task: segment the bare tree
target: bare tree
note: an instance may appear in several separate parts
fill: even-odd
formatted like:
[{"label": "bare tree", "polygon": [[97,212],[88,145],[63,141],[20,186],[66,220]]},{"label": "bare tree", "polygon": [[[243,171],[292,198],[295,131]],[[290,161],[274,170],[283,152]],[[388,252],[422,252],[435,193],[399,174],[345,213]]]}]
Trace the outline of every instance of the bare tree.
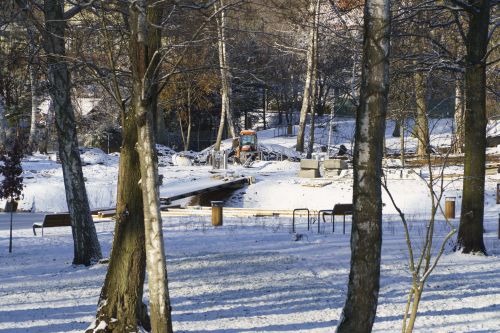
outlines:
[{"label": "bare tree", "polygon": [[91,213],[84,181],[78,145],[74,110],[71,101],[71,77],[68,67],[66,56],[66,42],[65,37],[67,21],[91,3],[85,3],[85,6],[77,4],[64,12],[66,0],[45,0],[43,4],[43,24],[37,20],[35,10],[36,6],[29,0],[15,0],[19,7],[26,12],[31,21],[41,34],[43,47],[47,56],[49,85],[49,93],[54,104],[55,116],[55,121],[58,137],[59,155],[62,163],[63,177],[68,208],[70,214],[74,244],[74,255],[73,264],[80,264],[89,265],[102,258],[101,251]]},{"label": "bare tree", "polygon": [[315,91],[317,74],[317,51],[318,29],[318,19],[320,4],[320,0],[309,0],[308,8],[309,20],[310,24],[308,36],[308,46],[306,56],[307,60],[306,75],[306,79],[303,92],[302,103],[300,114],[299,127],[297,138],[296,150],[300,152],[304,152],[304,143],[307,114],[310,110],[311,117],[314,117],[314,109],[316,95]]},{"label": "bare tree", "polygon": [[465,159],[462,204],[457,247],[465,253],[477,252],[486,253],[483,238],[484,196],[486,150],[486,125],[487,121],[486,106],[486,77],[487,51],[489,39],[490,0],[470,0],[466,2],[458,1],[452,1],[452,3],[462,8],[467,14],[469,20],[466,37],[465,78],[465,96],[464,133],[464,147]]},{"label": "bare tree", "polygon": [[162,226],[162,220],[160,212],[158,172],[155,144],[153,118],[158,96],[158,72],[161,56],[159,51],[161,42],[161,27],[164,4],[158,3],[154,0],[131,3],[129,14],[130,37],[129,52],[132,76],[132,94],[131,103],[136,119],[138,139],[136,147],[139,155],[142,195],[144,206],[144,215],[146,250],[146,259],[150,296],[151,329],[155,333],[172,332],[171,313]]},{"label": "bare tree", "polygon": [[338,327],[336,332],[370,332],[374,323],[378,300],[382,235],[381,165],[383,152],[383,141],[385,134],[385,121],[387,106],[389,58],[390,4],[389,0],[369,0],[365,2],[364,19],[363,65],[360,102],[357,114],[354,155],[354,170],[353,201],[354,207],[351,237],[351,267],[348,286],[347,298]]},{"label": "bare tree", "polygon": [[221,77],[221,114],[219,127],[215,146],[215,150],[220,150],[220,146],[225,125],[225,120],[227,120],[227,126],[230,134],[233,139],[237,137],[233,116],[231,104],[232,87],[231,86],[231,76],[229,66],[229,59],[227,47],[227,23],[226,10],[224,0],[217,0],[214,4],[214,9],[216,14],[217,28],[219,61]]}]

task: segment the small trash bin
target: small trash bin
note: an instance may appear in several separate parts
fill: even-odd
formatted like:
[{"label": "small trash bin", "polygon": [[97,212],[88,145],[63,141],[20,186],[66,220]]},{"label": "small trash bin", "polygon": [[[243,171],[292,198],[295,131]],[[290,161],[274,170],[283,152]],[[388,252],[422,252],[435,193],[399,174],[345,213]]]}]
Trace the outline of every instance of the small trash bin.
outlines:
[{"label": "small trash bin", "polygon": [[455,217],[455,204],[456,198],[454,197],[448,197],[446,198],[445,199],[445,217],[448,219],[454,219]]},{"label": "small trash bin", "polygon": [[212,211],[212,225],[215,226],[222,226],[223,224],[223,201],[211,201]]},{"label": "small trash bin", "polygon": [[287,134],[288,136],[292,136],[293,134],[293,128],[292,124],[288,124],[287,127]]}]

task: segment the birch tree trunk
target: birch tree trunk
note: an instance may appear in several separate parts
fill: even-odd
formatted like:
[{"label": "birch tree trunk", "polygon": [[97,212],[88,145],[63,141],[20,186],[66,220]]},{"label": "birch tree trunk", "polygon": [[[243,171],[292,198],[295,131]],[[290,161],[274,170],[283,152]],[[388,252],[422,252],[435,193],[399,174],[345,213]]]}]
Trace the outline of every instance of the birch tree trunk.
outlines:
[{"label": "birch tree trunk", "polygon": [[383,140],[385,132],[385,120],[387,109],[388,79],[389,59],[390,5],[389,0],[367,0],[365,3],[364,21],[363,64],[360,103],[357,114],[354,154],[354,170],[353,201],[354,207],[351,237],[351,267],[349,278],[347,297],[337,331],[342,333],[371,332],[377,308],[379,288],[382,233],[381,163],[383,152]]},{"label": "birch tree trunk", "polygon": [[136,116],[138,137],[137,150],[139,155],[142,195],[144,206],[144,215],[146,254],[146,261],[149,287],[150,301],[151,329],[155,333],[172,332],[171,312],[168,285],[162,226],[162,221],[160,213],[157,159],[154,138],[153,114],[158,94],[156,82],[158,74],[157,70],[160,57],[158,52],[161,41],[161,30],[155,27],[160,26],[163,8],[161,3],[157,3],[153,0],[135,2],[135,5],[130,7],[129,20],[131,31],[129,47],[132,77],[132,107]]},{"label": "birch tree trunk", "polygon": [[47,54],[49,85],[49,93],[54,104],[55,116],[55,121],[58,137],[59,155],[62,163],[63,175],[67,203],[71,219],[74,247],[74,257],[73,264],[77,265],[81,264],[89,265],[102,258],[101,251],[95,227],[92,219],[85,186],[78,146],[75,117],[70,95],[71,83],[71,78],[65,58],[65,34],[66,22],[64,18],[64,0],[44,0],[45,31],[43,31],[43,46]]},{"label": "birch tree trunk", "polygon": [[48,154],[48,148],[49,142],[51,138],[52,127],[54,108],[54,104],[52,99],[50,99],[46,117],[45,122],[45,127],[43,128],[41,138],[39,144],[39,149],[40,153],[44,154]]},{"label": "birch tree trunk", "polygon": [[313,62],[313,66],[311,78],[311,83],[309,101],[309,108],[311,116],[310,125],[310,131],[308,147],[307,152],[307,158],[311,158],[313,150],[314,144],[315,119],[315,115],[317,106],[317,101],[318,97],[317,90],[318,87],[317,82],[318,73],[317,69],[318,59],[318,39],[320,0],[317,0],[314,9],[314,20],[313,27],[314,29],[312,55]]},{"label": "birch tree trunk", "polygon": [[30,74],[31,105],[30,130],[28,142],[27,146],[30,154],[36,150],[37,146],[37,136],[38,138],[37,132],[37,128],[36,123],[38,100],[37,91],[38,91],[37,86],[37,72],[34,65],[32,63],[29,70]]},{"label": "birch tree trunk", "polygon": [[457,246],[465,253],[472,253],[476,252],[485,253],[485,248],[483,239],[484,197],[486,150],[486,127],[487,123],[486,112],[486,57],[488,41],[488,28],[490,13],[490,0],[469,0],[467,5],[471,7],[468,12],[469,20],[469,26],[466,38],[466,45],[465,94],[466,98],[464,120],[464,151],[465,157],[462,204]]},{"label": "birch tree trunk", "polygon": [[296,151],[303,152],[304,150],[305,133],[307,114],[311,109],[312,104],[311,100],[315,97],[312,93],[312,87],[315,83],[314,73],[315,69],[315,42],[317,33],[316,20],[316,8],[319,7],[319,0],[310,0],[308,9],[311,25],[309,32],[309,40],[306,58],[307,63],[306,72],[306,79],[304,87],[302,103],[301,107],[298,132],[297,136]]},{"label": "birch tree trunk", "polygon": [[463,153],[464,135],[464,96],[463,81],[459,78],[455,78],[455,93],[454,116],[454,125],[455,131],[453,141],[453,152],[457,154]]},{"label": "birch tree trunk", "polygon": [[30,130],[27,148],[30,154],[36,150],[37,146],[38,139],[36,121],[37,113],[37,109],[39,101],[38,96],[38,86],[37,69],[35,61],[36,51],[35,34],[32,28],[28,27],[27,29],[29,46],[28,44],[29,52],[29,57],[30,61],[29,68],[30,79],[31,101],[31,105]]},{"label": "birch tree trunk", "polygon": [[417,112],[416,117],[415,128],[414,132],[416,137],[418,141],[417,146],[417,156],[422,158],[426,156],[427,148],[429,144],[429,131],[427,111],[427,75],[424,73],[418,71],[414,73],[415,94],[416,102],[416,106]]},{"label": "birch tree trunk", "polygon": [[227,39],[226,35],[227,23],[224,0],[217,0],[214,5],[214,11],[219,12],[216,16],[218,40],[218,47],[221,81],[221,118],[219,126],[215,148],[215,150],[220,150],[220,146],[225,124],[224,117],[227,121],[227,126],[230,134],[233,139],[237,137],[236,129],[234,123],[231,105],[232,88],[231,87],[231,74],[229,69],[229,65],[227,47]]},{"label": "birch tree trunk", "polygon": [[180,111],[180,107],[178,111],[177,109],[177,116],[179,124],[179,128],[183,145],[183,146],[185,150],[186,142],[183,126],[182,121],[182,117]]}]

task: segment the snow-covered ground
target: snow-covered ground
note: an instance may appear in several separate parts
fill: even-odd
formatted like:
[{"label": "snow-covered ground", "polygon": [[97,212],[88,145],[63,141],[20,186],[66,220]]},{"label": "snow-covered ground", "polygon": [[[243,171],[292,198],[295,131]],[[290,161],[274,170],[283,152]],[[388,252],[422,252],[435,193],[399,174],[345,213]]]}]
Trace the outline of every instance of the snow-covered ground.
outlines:
[{"label": "snow-covered ground", "polygon": [[[299,220],[298,232],[305,236],[299,241],[291,240],[291,218],[225,218],[223,227],[214,229],[207,217],[164,217],[164,229],[175,332],[333,332],[345,300],[350,257],[349,240],[350,218],[345,236],[338,229],[332,234],[330,225],[323,226],[321,234],[307,230],[305,220]],[[7,253],[8,241],[7,216],[0,215],[0,333],[35,332],[82,332],[94,318],[98,297],[107,266],[72,267],[72,238],[69,228],[47,228],[44,237],[34,237],[29,226],[14,228],[14,253]],[[500,182],[500,175],[487,175],[485,205],[485,241],[490,256],[465,256],[451,252],[453,242],[447,245],[445,254],[426,286],[416,325],[417,332],[500,332],[500,241],[497,237],[499,207],[495,199],[496,184]],[[299,207],[314,209],[332,208],[333,204],[352,202],[352,170],[343,171],[337,178],[312,180],[298,178],[299,162],[284,161],[256,162],[253,168],[229,167],[234,175],[254,176],[257,182],[234,192],[226,201],[226,206],[275,209],[291,209]],[[381,291],[374,332],[396,332],[401,330],[402,315],[410,286],[407,251],[402,226],[388,198],[384,193],[384,237],[381,274]],[[426,181],[428,176],[426,168],[385,170],[391,192],[411,223],[410,229],[416,249],[421,246],[430,204]],[[66,211],[61,166],[41,155],[23,161],[26,189],[21,209],[37,211]],[[118,156],[109,156],[93,150],[85,152],[84,160],[88,163],[84,168],[90,203],[93,208],[113,206],[115,202]],[[174,188],[184,189],[210,180],[213,175],[209,166],[161,166],[159,171],[164,177],[161,192],[166,193]],[[445,197],[457,197],[457,215],[460,210],[461,168],[456,166],[445,169]],[[259,132],[259,142],[273,150],[285,152],[295,144],[295,137],[274,137],[273,129]],[[355,122],[351,119],[340,119],[331,140],[336,145],[345,144],[349,149]],[[451,137],[449,120],[433,121],[432,145],[437,146],[449,144]],[[109,255],[113,234],[114,222],[95,224],[103,252]],[[448,230],[440,214],[436,229],[436,247]],[[390,149],[399,150],[399,138],[391,138],[392,127],[388,124],[386,143]],[[316,137],[325,142],[326,127],[318,129]],[[416,141],[408,137],[407,149],[414,149]],[[498,148],[489,151],[497,154]],[[398,161],[388,161],[389,166]]]}]

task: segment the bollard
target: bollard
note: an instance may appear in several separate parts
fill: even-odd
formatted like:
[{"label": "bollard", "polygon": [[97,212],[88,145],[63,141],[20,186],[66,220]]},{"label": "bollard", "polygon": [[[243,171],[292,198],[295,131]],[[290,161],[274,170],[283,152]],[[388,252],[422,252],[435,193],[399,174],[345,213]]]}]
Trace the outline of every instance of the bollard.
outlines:
[{"label": "bollard", "polygon": [[496,201],[497,204],[500,204],[500,183],[497,183]]},{"label": "bollard", "polygon": [[211,201],[212,211],[212,225],[215,226],[222,226],[223,224],[223,201]]},{"label": "bollard", "polygon": [[228,166],[228,152],[225,150],[224,149],[223,156],[223,169],[226,170],[227,170]]},{"label": "bollard", "polygon": [[455,197],[447,197],[445,200],[445,217],[448,219],[454,219],[455,217]]}]

